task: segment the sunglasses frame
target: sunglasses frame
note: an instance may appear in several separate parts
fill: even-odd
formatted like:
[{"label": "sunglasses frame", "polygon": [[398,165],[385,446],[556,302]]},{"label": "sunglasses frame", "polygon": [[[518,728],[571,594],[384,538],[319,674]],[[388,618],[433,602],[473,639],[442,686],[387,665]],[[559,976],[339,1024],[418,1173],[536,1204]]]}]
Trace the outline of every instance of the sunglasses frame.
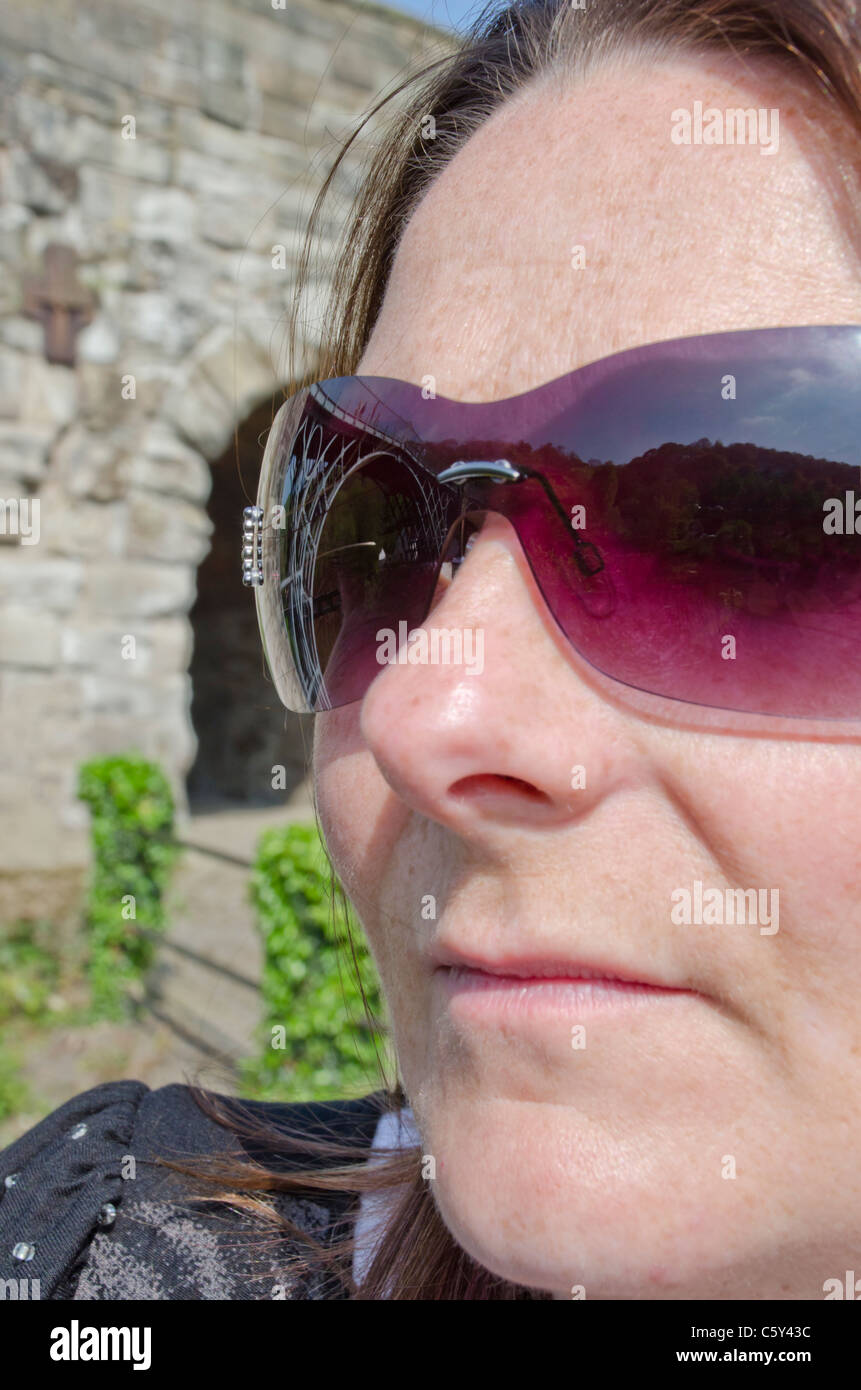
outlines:
[{"label": "sunglasses frame", "polygon": [[[325,688],[325,674],[319,670],[315,685],[299,668],[280,596],[274,601],[274,589],[296,581],[296,575],[284,581],[272,566],[271,531],[281,528],[265,522],[271,472],[292,450],[306,417],[305,408],[310,396],[324,402],[331,419],[340,413],[326,398],[326,389],[375,383],[418,393],[421,388],[401,379],[359,376],[322,379],[298,390],[286,399],[275,415],[263,456],[257,502],[243,512],[242,582],[255,590],[256,609],[267,664],[282,703],[297,713],[315,713],[361,700],[362,695],[330,702]],[[742,340],[751,349],[761,343],[765,361],[770,344],[797,340],[801,351],[805,342],[815,343],[824,335],[857,335],[852,346],[861,369],[861,325],[846,324],[747,329],[662,340],[618,352],[581,366],[517,395],[488,402],[459,402],[447,397],[435,398],[459,410],[511,408],[547,392],[554,403],[596,384],[621,366],[637,366],[663,352],[683,351],[686,355],[725,344],[728,352]],[[569,525],[569,516],[544,474],[504,458],[459,458],[440,469],[428,469],[425,456],[411,460],[436,487],[452,490],[462,498],[455,524],[474,511],[507,513],[504,494],[508,485],[533,480],[543,489],[548,509],[558,514],[579,573],[588,580],[599,574],[605,565],[600,551],[592,541],[581,538]],[[748,710],[690,699],[623,679],[600,666],[576,644],[545,596],[545,600],[568,645],[595,671],[615,685],[628,686],[639,693],[680,704],[743,713],[774,721],[786,718],[780,711]],[[410,451],[404,439],[392,436],[361,419],[340,412],[348,425],[359,429],[363,438],[378,435],[390,453],[393,445],[408,467]],[[313,485],[310,478],[300,478],[293,495]],[[437,561],[441,568],[452,527]],[[527,551],[527,557],[543,594],[543,587]],[[326,556],[314,552],[313,563]],[[861,373],[859,369],[858,395],[861,399]],[[419,436],[416,441],[420,450],[425,443]],[[360,458],[362,467],[373,455]],[[342,478],[327,505],[340,489]]]}]

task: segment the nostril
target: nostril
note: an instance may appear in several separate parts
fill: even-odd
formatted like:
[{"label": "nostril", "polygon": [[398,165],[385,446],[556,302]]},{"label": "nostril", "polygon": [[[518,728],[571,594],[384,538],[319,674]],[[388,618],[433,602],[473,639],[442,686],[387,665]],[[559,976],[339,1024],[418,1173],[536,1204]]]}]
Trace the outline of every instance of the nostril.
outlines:
[{"label": "nostril", "polygon": [[484,774],[465,777],[454,783],[449,790],[450,797],[467,798],[491,794],[514,793],[536,803],[545,803],[551,801],[549,797],[532,783],[516,777],[499,774]]}]

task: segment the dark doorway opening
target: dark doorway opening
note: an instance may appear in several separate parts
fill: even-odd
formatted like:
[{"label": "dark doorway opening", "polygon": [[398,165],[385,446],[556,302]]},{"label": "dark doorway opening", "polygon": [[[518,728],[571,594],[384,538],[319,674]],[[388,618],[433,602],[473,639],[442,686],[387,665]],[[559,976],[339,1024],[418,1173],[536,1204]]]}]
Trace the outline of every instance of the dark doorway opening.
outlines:
[{"label": "dark doorway opening", "polygon": [[[242,585],[240,560],[242,511],[249,502],[239,477],[254,494],[265,441],[274,413],[284,397],[262,403],[240,426],[238,437],[212,465],[213,484],[208,509],[214,527],[210,552],[199,567],[197,597],[191,616],[195,644],[190,669],[192,684],[191,716],[199,747],[187,781],[189,804],[196,811],[234,806],[269,806],[282,804],[305,777],[305,747],[310,748],[310,719],[287,712],[279,701],[265,669],[252,590]],[[272,770],[284,767],[283,779]],[[273,778],[286,784],[273,787]]]}]

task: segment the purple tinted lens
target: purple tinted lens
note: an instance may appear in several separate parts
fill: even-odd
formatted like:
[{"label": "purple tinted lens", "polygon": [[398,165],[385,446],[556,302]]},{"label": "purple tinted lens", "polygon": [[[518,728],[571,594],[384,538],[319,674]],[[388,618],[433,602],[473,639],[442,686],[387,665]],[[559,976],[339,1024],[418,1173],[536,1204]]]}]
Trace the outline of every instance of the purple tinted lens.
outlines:
[{"label": "purple tinted lens", "polygon": [[[380,669],[378,632],[423,623],[433,601],[441,554],[463,509],[499,510],[514,526],[544,598],[562,631],[581,655],[603,673],[643,691],[712,707],[788,716],[853,719],[861,714],[861,536],[854,532],[855,497],[861,498],[861,327],[843,326],[755,330],[657,343],[615,355],[516,397],[479,404],[424,397],[419,387],[387,378],[342,378],[311,388],[284,488],[289,513],[282,572],[305,576],[285,605],[288,636],[310,708],[325,708],[359,699]],[[529,477],[509,484],[472,480],[461,489],[436,482],[436,475],[455,461],[503,459]]]},{"label": "purple tinted lens", "polygon": [[[794,717],[845,718],[861,716],[861,536],[825,534],[823,524],[828,498],[841,499],[851,482],[848,466],[742,445],[711,444],[685,449],[670,445],[622,470],[596,468],[575,490],[589,523],[586,533],[604,562],[600,574],[577,577],[575,548],[565,560],[562,542],[547,545],[547,520],[525,510],[511,518],[527,555],[540,556],[533,568],[551,612],[570,641],[596,668],[637,689],[705,706]],[[569,479],[559,478],[559,500],[572,497]]]},{"label": "purple tinted lens", "polygon": [[344,479],[330,506],[321,533],[313,586],[314,651],[323,678],[315,702],[316,708],[334,707],[360,698],[404,634],[420,624],[428,613],[437,583],[441,555],[457,498],[448,497],[449,508],[439,506],[432,495],[441,491],[417,468],[412,471],[405,461],[384,454],[357,468]]}]

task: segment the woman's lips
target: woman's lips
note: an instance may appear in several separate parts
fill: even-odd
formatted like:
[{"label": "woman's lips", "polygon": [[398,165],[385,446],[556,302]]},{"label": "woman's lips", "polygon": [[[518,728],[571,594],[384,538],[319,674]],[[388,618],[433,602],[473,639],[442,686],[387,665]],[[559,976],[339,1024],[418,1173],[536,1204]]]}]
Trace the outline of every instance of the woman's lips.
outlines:
[{"label": "woman's lips", "polygon": [[459,965],[443,965],[436,970],[448,1000],[460,1014],[486,1017],[564,1011],[568,1017],[598,1010],[616,1010],[664,1003],[672,999],[696,997],[694,991],[655,985],[578,968],[567,968],[565,972],[541,970],[533,974],[506,973]]}]

